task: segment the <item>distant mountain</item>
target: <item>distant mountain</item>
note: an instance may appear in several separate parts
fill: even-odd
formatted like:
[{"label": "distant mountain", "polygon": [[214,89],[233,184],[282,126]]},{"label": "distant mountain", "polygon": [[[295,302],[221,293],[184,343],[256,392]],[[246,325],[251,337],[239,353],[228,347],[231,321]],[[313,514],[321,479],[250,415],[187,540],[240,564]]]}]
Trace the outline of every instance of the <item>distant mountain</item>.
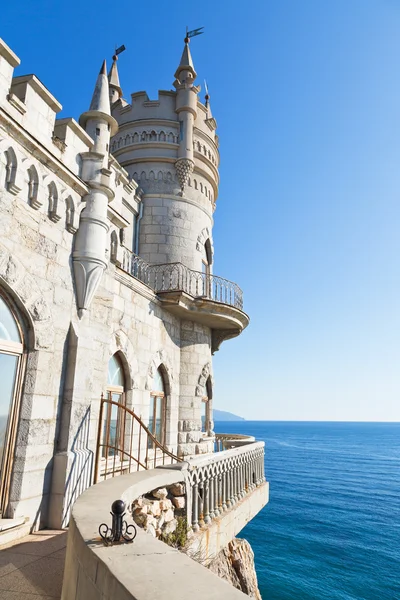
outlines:
[{"label": "distant mountain", "polygon": [[216,421],[244,421],[245,419],[239,416],[229,412],[215,409],[213,409],[213,420]]}]

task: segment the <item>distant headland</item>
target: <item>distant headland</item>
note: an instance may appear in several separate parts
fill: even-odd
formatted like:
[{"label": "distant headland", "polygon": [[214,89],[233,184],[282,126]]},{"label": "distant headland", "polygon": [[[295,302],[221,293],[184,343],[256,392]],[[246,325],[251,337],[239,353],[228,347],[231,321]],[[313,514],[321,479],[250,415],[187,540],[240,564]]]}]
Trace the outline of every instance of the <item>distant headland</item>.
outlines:
[{"label": "distant headland", "polygon": [[245,421],[245,419],[239,416],[229,412],[215,409],[213,411],[213,420],[216,421]]}]

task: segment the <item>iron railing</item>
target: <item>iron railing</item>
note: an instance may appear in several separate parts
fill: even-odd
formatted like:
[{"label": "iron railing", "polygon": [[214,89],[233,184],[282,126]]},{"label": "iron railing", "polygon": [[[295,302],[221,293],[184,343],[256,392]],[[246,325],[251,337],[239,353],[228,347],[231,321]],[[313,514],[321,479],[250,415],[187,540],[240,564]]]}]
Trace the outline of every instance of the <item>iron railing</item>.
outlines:
[{"label": "iron railing", "polygon": [[155,468],[161,465],[175,464],[182,460],[167,449],[151,432],[138,416],[133,411],[122,404],[102,395],[101,399],[95,463],[94,483],[117,475]]},{"label": "iron railing", "polygon": [[235,283],[221,277],[193,270],[178,262],[172,263],[151,265],[127,249],[124,249],[123,261],[121,266],[124,270],[150,287],[157,293],[172,291],[182,291],[196,298],[204,298],[228,305],[243,310],[243,294],[241,288]]}]

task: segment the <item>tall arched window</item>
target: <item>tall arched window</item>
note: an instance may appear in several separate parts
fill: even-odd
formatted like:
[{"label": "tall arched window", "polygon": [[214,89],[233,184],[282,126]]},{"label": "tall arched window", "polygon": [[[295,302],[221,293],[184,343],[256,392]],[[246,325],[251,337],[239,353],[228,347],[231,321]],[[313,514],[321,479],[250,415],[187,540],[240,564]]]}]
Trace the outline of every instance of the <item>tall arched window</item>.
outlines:
[{"label": "tall arched window", "polygon": [[[121,434],[119,431],[118,416],[119,415],[118,406],[107,403],[107,409],[104,417],[103,438],[103,447],[102,451],[104,457],[114,456],[116,452],[115,448],[117,448],[122,440],[118,439]],[[108,399],[120,404],[125,404],[125,381],[122,363],[117,354],[113,356],[109,359],[108,370],[107,393]]]},{"label": "tall arched window", "polygon": [[207,433],[211,430],[212,412],[212,388],[211,379],[212,378],[208,377],[205,388],[206,395],[202,398],[201,415],[202,427],[202,431]]},{"label": "tall arched window", "polygon": [[154,436],[163,446],[165,442],[165,431],[166,409],[166,397],[164,380],[160,367],[156,373],[153,382],[153,388],[151,393],[149,417],[149,429]]},{"label": "tall arched window", "polygon": [[0,379],[1,383],[0,394],[0,516],[4,512],[7,502],[15,433],[18,410],[23,348],[22,334],[15,317],[5,300],[0,295]]}]

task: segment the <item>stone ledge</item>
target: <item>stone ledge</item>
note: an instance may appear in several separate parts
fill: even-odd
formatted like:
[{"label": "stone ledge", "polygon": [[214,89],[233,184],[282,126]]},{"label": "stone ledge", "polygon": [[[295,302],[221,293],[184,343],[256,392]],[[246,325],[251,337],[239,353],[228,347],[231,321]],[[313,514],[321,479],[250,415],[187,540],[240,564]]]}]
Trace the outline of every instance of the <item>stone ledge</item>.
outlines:
[{"label": "stone ledge", "polygon": [[185,471],[180,464],[181,469],[157,469],[122,476],[102,482],[86,490],[79,498],[73,507],[68,536],[67,554],[62,595],[62,600],[143,600],[168,600],[173,596],[175,600],[185,600],[189,597],[193,600],[203,600],[205,596],[210,600],[239,600],[247,597],[187,556],[140,530],[133,544],[105,547],[100,540],[98,529],[99,523],[110,521],[110,505],[118,498],[122,498],[128,507],[133,500],[153,489],[182,481],[185,476]]}]

